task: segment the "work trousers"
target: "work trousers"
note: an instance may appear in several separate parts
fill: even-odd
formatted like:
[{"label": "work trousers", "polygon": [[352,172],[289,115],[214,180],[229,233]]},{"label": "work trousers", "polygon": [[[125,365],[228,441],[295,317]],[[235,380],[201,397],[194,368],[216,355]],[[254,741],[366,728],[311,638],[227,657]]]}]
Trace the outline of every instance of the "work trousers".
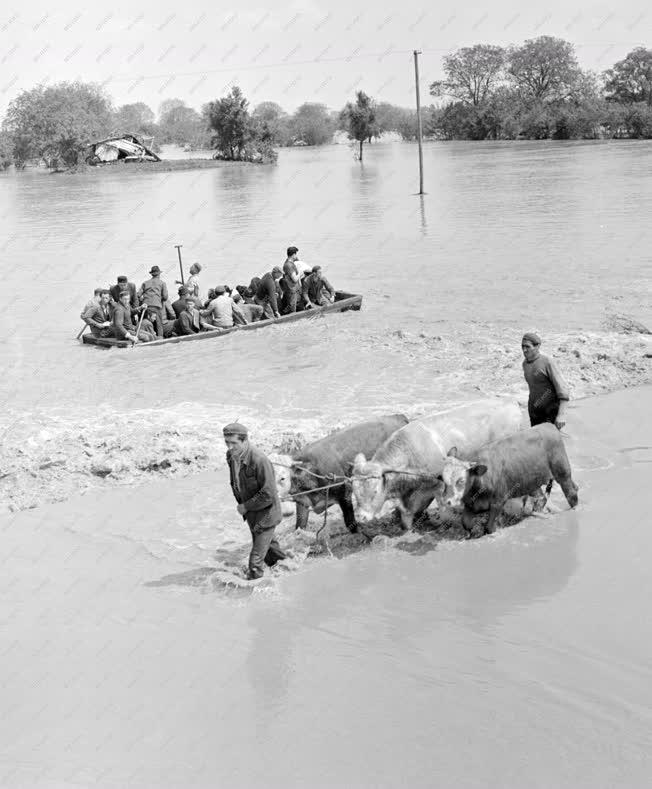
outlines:
[{"label": "work trousers", "polygon": [[289,289],[286,285],[283,290],[283,313],[285,314],[296,313],[300,292],[298,288]]},{"label": "work trousers", "polygon": [[533,427],[537,425],[549,422],[554,424],[557,418],[559,407],[559,402],[555,402],[543,408],[536,408],[528,402],[528,410],[531,426]]},{"label": "work trousers", "polygon": [[272,527],[256,533],[252,532],[252,548],[249,559],[249,573],[252,578],[259,578],[263,576],[264,572],[264,565],[273,566],[279,561],[285,558],[285,554],[281,549],[275,537],[275,527]]},{"label": "work trousers", "polygon": [[270,319],[274,318],[274,314],[269,300],[265,298],[261,299],[255,296],[255,301],[258,305],[263,307],[263,315],[261,319]]}]

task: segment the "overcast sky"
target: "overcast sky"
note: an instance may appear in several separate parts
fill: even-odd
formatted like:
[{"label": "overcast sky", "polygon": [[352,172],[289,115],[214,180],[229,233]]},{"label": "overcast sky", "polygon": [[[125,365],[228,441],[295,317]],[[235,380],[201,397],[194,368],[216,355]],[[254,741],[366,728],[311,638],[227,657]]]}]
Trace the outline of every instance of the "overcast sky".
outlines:
[{"label": "overcast sky", "polygon": [[562,37],[574,43],[581,66],[601,72],[638,45],[652,46],[652,9],[644,0],[622,0],[617,4],[554,0],[541,5],[504,0],[485,5],[465,0],[435,4],[406,0],[385,5],[357,0],[299,0],[271,3],[250,2],[212,3],[202,0],[82,4],[77,0],[63,0],[57,4],[29,1],[0,10],[0,113],[18,93],[39,83],[78,79],[103,83],[117,105],[143,100],[156,111],[162,99],[178,97],[197,108],[239,84],[253,105],[264,100],[276,101],[290,111],[305,101],[320,101],[337,110],[360,88],[378,99],[411,107],[414,101],[413,48],[421,48],[421,102],[428,104],[428,83],[442,76],[441,61],[445,53],[476,43],[511,44],[544,34]]}]

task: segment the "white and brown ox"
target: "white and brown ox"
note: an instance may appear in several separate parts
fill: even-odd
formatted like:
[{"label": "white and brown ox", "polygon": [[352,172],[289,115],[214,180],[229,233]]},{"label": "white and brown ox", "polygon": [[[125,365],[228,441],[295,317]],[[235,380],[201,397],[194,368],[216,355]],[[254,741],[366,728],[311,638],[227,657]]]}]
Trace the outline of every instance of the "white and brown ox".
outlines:
[{"label": "white and brown ox", "polygon": [[306,528],[310,509],[319,514],[336,502],[341,508],[346,526],[352,533],[357,530],[351,498],[351,488],[343,482],[344,478],[350,472],[354,457],[360,452],[372,453],[397,430],[408,424],[408,418],[401,414],[383,416],[339,430],[321,439],[307,445],[291,456],[275,456],[270,458],[274,464],[278,491],[281,499],[292,495],[296,503],[296,528]]},{"label": "white and brown ox", "polygon": [[386,440],[369,461],[362,452],[356,456],[353,467],[352,482],[353,503],[356,520],[363,523],[372,520],[379,515],[385,502],[397,498],[404,530],[412,528],[415,518],[420,518],[435,498],[442,499],[445,489],[441,477],[448,451],[455,446],[461,457],[471,458],[483,444],[515,433],[521,426],[521,410],[515,401],[496,398],[475,402],[445,411],[411,422]]}]

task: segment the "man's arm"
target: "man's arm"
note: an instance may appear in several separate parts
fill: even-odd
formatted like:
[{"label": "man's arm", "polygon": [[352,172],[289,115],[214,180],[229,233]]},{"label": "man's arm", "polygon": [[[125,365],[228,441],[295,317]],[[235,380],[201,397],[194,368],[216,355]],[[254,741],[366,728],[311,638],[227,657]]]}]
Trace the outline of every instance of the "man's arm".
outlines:
[{"label": "man's arm", "polygon": [[193,334],[190,316],[186,312],[182,312],[178,319],[180,331],[182,335],[186,335]]},{"label": "man's arm", "polygon": [[168,293],[167,286],[165,282],[162,282],[161,295],[162,302],[164,302],[168,301]]},{"label": "man's arm", "polygon": [[266,286],[269,300],[273,312],[276,317],[279,313],[276,288],[276,284],[272,276],[271,280],[268,281]]},{"label": "man's arm", "polygon": [[302,296],[306,303],[306,305],[310,307],[313,306],[309,296],[310,278],[310,274],[304,278],[302,286]]},{"label": "man's arm", "polygon": [[232,313],[235,325],[246,325],[248,322],[243,312],[237,304],[233,303],[232,306]]},{"label": "man's arm", "polygon": [[322,281],[323,285],[330,294],[332,299],[334,299],[335,295],[335,291],[334,289],[328,280],[324,277],[322,277]]},{"label": "man's arm", "polygon": [[245,512],[250,511],[258,511],[270,507],[274,502],[277,495],[276,481],[273,467],[271,463],[265,456],[256,461],[256,471],[257,481],[260,487],[257,493],[246,501],[242,502]]}]

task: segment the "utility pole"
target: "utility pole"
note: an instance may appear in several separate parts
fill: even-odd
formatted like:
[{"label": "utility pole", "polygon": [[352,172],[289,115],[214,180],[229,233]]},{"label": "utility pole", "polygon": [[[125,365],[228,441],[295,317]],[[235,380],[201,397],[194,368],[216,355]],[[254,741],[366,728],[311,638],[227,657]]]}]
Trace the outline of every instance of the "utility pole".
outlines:
[{"label": "utility pole", "polygon": [[413,50],[414,57],[415,77],[417,117],[417,134],[419,158],[419,195],[424,195],[423,182],[423,164],[422,141],[422,129],[420,103],[419,67],[418,58],[419,54],[421,54],[421,50]]}]

